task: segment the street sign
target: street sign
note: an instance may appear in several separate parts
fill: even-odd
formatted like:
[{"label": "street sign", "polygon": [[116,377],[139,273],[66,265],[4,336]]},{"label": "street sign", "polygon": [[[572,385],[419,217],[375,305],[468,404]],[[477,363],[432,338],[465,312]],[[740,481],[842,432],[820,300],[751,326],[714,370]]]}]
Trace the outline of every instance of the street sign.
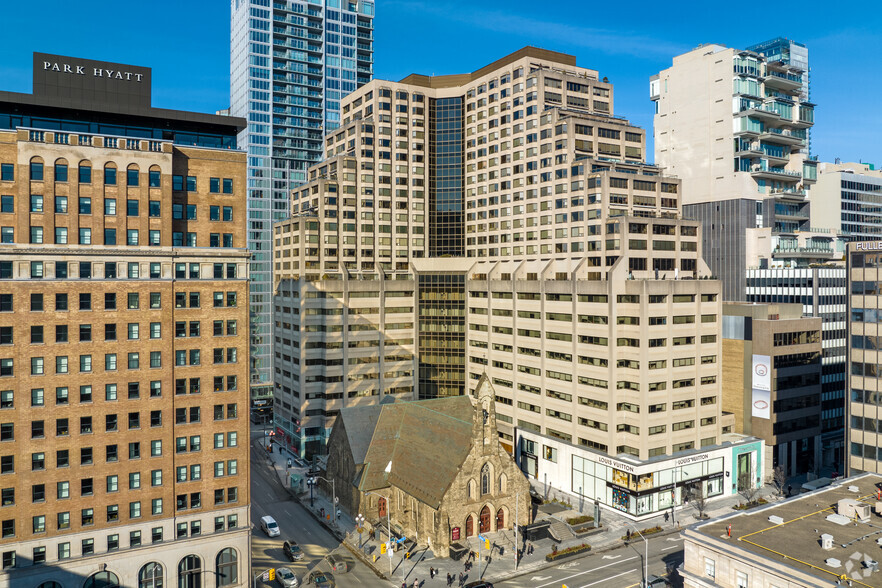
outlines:
[{"label": "street sign", "polygon": [[269,570],[265,570],[261,576],[261,580],[264,581],[268,581],[269,579]]},{"label": "street sign", "polygon": [[389,556],[390,560],[393,558],[393,551],[391,547],[391,542],[387,550],[388,558]]},{"label": "street sign", "polygon": [[478,537],[479,540],[483,541],[487,541],[487,538],[486,538],[482,535],[479,534]]},{"label": "street sign", "polygon": [[397,543],[402,543],[407,539],[405,538],[407,537],[403,536],[398,539],[394,541]]}]

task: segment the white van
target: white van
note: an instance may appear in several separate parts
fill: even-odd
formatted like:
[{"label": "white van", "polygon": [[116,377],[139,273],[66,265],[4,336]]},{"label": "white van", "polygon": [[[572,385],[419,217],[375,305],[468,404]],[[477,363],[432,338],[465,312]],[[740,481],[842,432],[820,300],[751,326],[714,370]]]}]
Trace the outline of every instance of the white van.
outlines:
[{"label": "white van", "polygon": [[260,528],[267,536],[271,537],[275,537],[280,535],[280,530],[278,525],[272,516],[265,516],[260,518]]}]

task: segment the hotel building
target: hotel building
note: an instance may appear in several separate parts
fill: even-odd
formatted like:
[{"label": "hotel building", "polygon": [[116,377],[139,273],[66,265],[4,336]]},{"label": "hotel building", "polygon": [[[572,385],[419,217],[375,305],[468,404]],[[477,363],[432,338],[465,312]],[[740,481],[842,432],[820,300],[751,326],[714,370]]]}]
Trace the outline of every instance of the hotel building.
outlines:
[{"label": "hotel building", "polygon": [[1,586],[132,586],[187,585],[247,586],[250,552],[248,419],[247,266],[245,207],[245,154],[236,149],[236,136],[246,125],[243,119],[153,108],[150,68],[34,53],[34,94],[0,92],[0,515]]},{"label": "hotel building", "polygon": [[324,134],[341,125],[341,98],[372,79],[374,1],[368,0],[231,0],[230,113],[247,120],[247,128],[240,131],[237,144],[248,153],[247,204],[248,224],[247,241],[251,256],[249,307],[251,312],[250,336],[251,354],[251,395],[255,407],[265,407],[272,398],[273,365],[272,338],[272,224],[290,216],[290,190],[305,182],[307,167],[322,159]]},{"label": "hotel building", "polygon": [[[469,74],[433,77],[412,75],[399,82],[373,81],[343,100],[341,127],[326,137],[326,160],[309,169],[309,182],[292,193],[292,219],[275,224],[276,428],[298,452],[320,452],[340,408],[377,402],[390,393],[404,399],[470,394],[485,372],[496,390],[499,433],[505,446],[518,457],[524,436],[554,440],[596,458],[621,454],[638,461],[719,445],[732,418],[722,415],[720,401],[720,287],[701,258],[701,226],[680,217],[681,182],[644,163],[645,132],[613,114],[613,86],[593,70],[577,67],[573,56],[528,47]],[[541,475],[526,457],[520,464],[533,476]]]}]

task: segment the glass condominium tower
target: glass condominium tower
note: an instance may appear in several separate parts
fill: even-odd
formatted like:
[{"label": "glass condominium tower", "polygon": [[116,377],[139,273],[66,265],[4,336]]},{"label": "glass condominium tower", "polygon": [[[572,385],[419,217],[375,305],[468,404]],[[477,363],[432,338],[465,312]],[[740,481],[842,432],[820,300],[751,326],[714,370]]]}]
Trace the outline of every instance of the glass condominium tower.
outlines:
[{"label": "glass condominium tower", "polygon": [[248,218],[247,244],[252,256],[250,274],[251,402],[272,398],[272,223],[290,216],[290,190],[305,181],[308,166],[322,159],[322,136],[340,125],[340,99],[372,79],[374,2],[362,0],[231,0],[230,114],[247,119],[247,127],[238,137],[239,145],[248,152],[247,206]]}]

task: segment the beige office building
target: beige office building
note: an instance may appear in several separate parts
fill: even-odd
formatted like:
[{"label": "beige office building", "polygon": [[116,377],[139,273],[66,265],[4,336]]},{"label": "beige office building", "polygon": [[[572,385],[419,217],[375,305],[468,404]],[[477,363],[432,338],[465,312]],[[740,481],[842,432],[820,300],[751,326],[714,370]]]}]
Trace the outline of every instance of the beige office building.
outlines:
[{"label": "beige office building", "polygon": [[327,160],[309,169],[310,182],[293,194],[292,219],[275,224],[276,425],[298,450],[319,449],[339,408],[378,401],[384,396],[431,398],[469,393],[485,372],[496,389],[500,436],[517,456],[519,431],[548,436],[602,455],[624,454],[639,461],[721,443],[719,286],[702,260],[700,224],[680,218],[681,182],[644,163],[645,133],[613,115],[612,88],[596,71],[577,67],[574,57],[528,47],[471,74],[434,77],[412,75],[397,83],[375,80],[343,100],[344,125],[326,138]]}]

